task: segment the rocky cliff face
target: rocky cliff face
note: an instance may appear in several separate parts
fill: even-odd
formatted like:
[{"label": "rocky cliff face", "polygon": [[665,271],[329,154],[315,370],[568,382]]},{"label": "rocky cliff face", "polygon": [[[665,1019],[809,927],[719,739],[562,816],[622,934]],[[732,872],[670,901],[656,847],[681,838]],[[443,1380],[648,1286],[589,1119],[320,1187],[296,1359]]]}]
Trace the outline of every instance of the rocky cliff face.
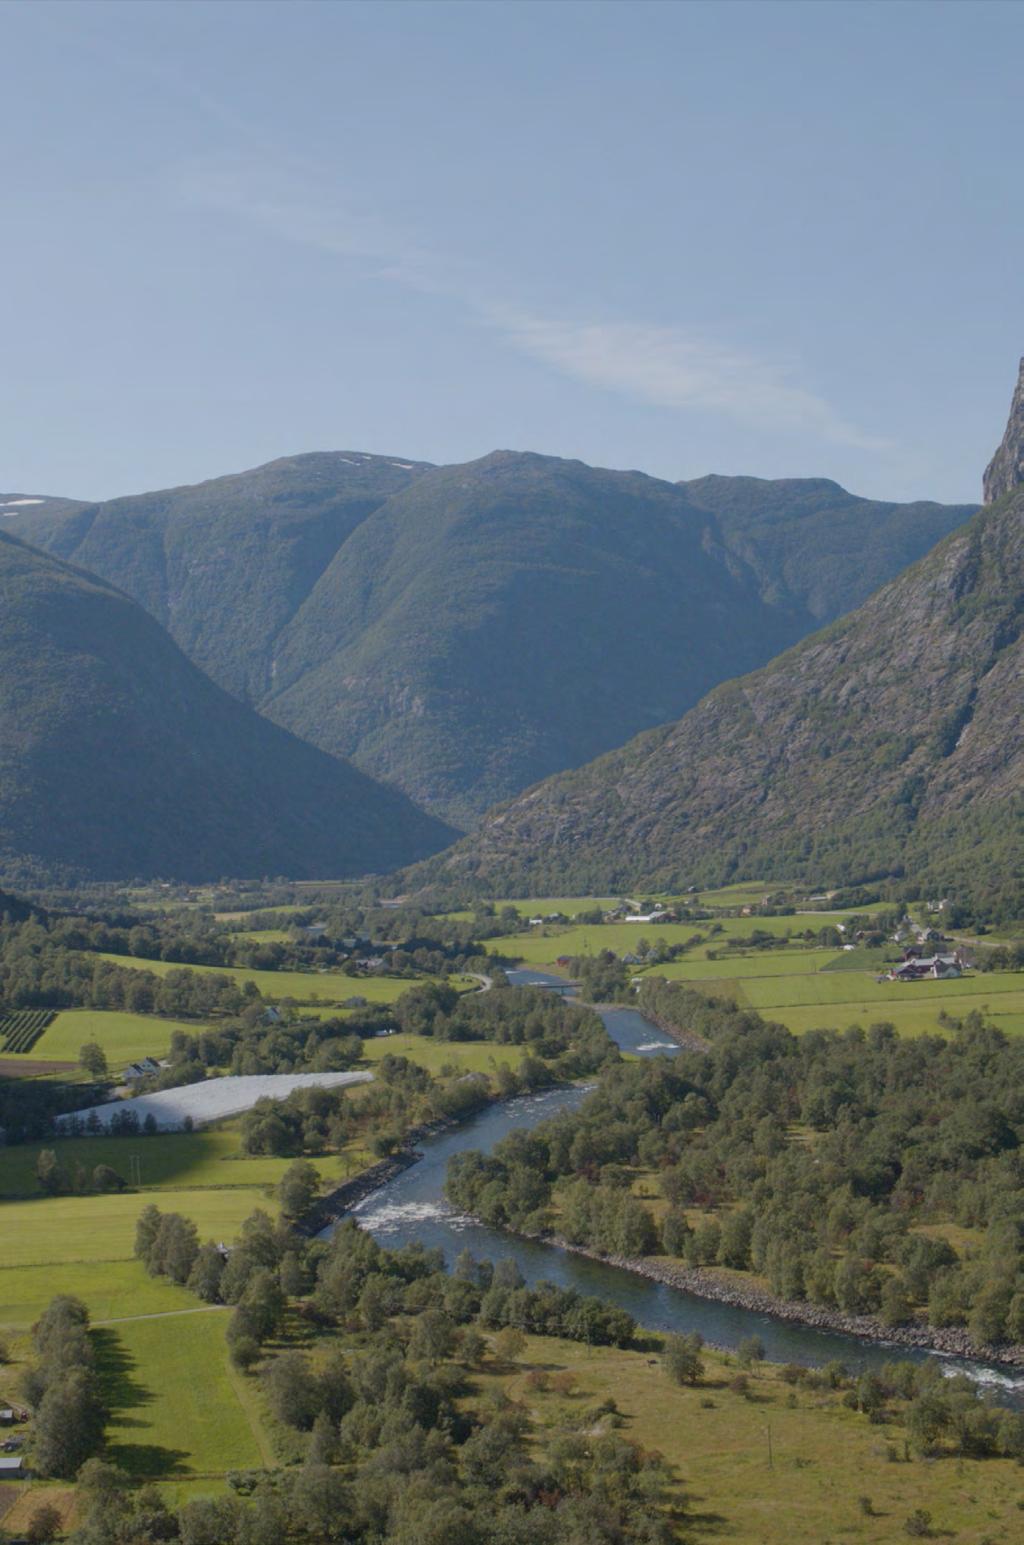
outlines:
[{"label": "rocky cliff face", "polygon": [[1024,483],[1024,358],[1021,359],[1018,380],[1005,433],[1001,443],[984,474],[983,487],[984,500],[986,504],[993,502]]}]

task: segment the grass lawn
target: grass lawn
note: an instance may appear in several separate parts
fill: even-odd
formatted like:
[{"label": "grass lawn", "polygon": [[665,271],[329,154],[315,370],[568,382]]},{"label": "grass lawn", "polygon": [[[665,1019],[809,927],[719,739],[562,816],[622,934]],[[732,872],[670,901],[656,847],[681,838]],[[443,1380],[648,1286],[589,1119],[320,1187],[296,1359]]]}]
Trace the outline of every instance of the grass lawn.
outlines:
[{"label": "grass lawn", "polygon": [[23,1054],[24,1060],[47,1060],[77,1062],[81,1046],[89,1041],[96,1041],[106,1053],[113,1072],[118,1072],[123,1066],[144,1056],[166,1054],[173,1031],[180,1029],[194,1035],[198,1026],[169,1019],[122,1012],[76,1009],[61,1012],[28,1054]]},{"label": "grass lawn", "polygon": [[[682,944],[700,932],[708,941],[686,957],[688,961],[703,959],[708,949],[721,949],[728,939],[748,937],[755,928],[782,939],[802,933],[809,927],[815,930],[823,925],[806,916],[757,918],[727,918],[689,922],[658,924],[622,923],[558,927],[551,925],[533,929],[528,933],[505,936],[487,941],[488,949],[497,954],[521,958],[528,964],[540,966],[552,963],[558,956],[595,955],[606,948],[620,954],[633,951],[641,937],[651,943],[662,940],[669,944]],[[848,913],[836,913],[826,920],[842,920]],[[711,937],[708,930],[717,924],[721,931]]]},{"label": "grass lawn", "polygon": [[261,1449],[250,1412],[256,1403],[240,1398],[236,1381],[229,1370],[225,1336],[227,1310],[111,1325],[94,1331],[98,1367],[112,1414],[108,1428],[107,1458],[137,1476],[155,1478],[222,1474],[227,1470],[260,1466]]},{"label": "grass lawn", "polygon": [[[918,1507],[932,1512],[934,1529],[964,1545],[1021,1539],[1021,1471],[1011,1460],[902,1460],[904,1432],[897,1424],[876,1426],[842,1406],[840,1397],[798,1389],[791,1407],[789,1390],[774,1367],[765,1366],[750,1382],[751,1399],[729,1390],[737,1365],[716,1353],[706,1353],[706,1381],[697,1388],[674,1386],[649,1355],[531,1337],[517,1373],[481,1377],[481,1385],[499,1383],[530,1409],[538,1445],[543,1446],[545,1426],[556,1416],[585,1412],[605,1397],[613,1397],[625,1419],[621,1434],[646,1448],[659,1450],[674,1466],[687,1497],[694,1542],[721,1540],[733,1545],[818,1545],[845,1540],[881,1545],[905,1538],[904,1521]],[[525,1365],[571,1370],[578,1378],[578,1392],[568,1397],[529,1389]],[[866,1516],[858,1505],[860,1496],[870,1497],[872,1516]],[[887,1445],[895,1445],[901,1462],[887,1460]],[[772,1463],[768,1456],[768,1427],[771,1431]]]},{"label": "grass lawn", "polygon": [[[347,976],[342,972],[304,972],[300,970],[250,970],[245,966],[188,966],[186,970],[197,970],[208,976],[232,976],[239,986],[252,980],[265,998],[294,998],[300,1003],[313,1002],[339,1004],[348,998],[366,998],[367,1003],[393,1003],[412,987],[420,986],[420,981],[433,981],[437,978],[422,978],[418,981],[400,976]],[[154,976],[166,976],[169,971],[183,969],[172,961],[145,961],[133,955],[102,955],[101,958],[132,970],[151,970]],[[480,985],[466,976],[452,976],[451,985],[461,992],[469,992]]]},{"label": "grass lawn", "polygon": [[[622,897],[548,897],[492,901],[491,905],[497,910],[511,906],[523,917],[539,916],[543,917],[556,912],[571,918],[578,913],[600,907],[607,909],[618,905]],[[473,913],[465,913],[468,918]]]},{"label": "grass lawn", "polygon": [[[277,1205],[258,1188],[167,1190],[158,1197],[143,1192],[94,1196],[64,1196],[3,1203],[3,1259],[6,1266],[58,1266],[68,1263],[132,1260],[136,1217],[143,1207],[156,1199],[162,1210],[181,1212],[195,1221],[202,1239],[232,1240],[247,1215],[258,1205],[274,1214]],[[60,1282],[63,1273],[54,1270],[53,1281]]]},{"label": "grass lawn", "polygon": [[161,1278],[151,1278],[140,1263],[132,1259],[116,1261],[94,1261],[0,1268],[0,1325],[6,1330],[24,1330],[35,1322],[42,1310],[57,1292],[65,1292],[78,1297],[87,1305],[93,1322],[141,1314],[173,1312],[195,1307],[196,1299],[185,1290]]},{"label": "grass lawn", "polygon": [[[34,1167],[43,1146],[52,1146],[62,1164],[70,1170],[79,1162],[90,1171],[98,1164],[108,1164],[127,1180],[133,1180],[134,1166],[128,1161],[138,1159],[138,1182],[144,1188],[191,1188],[258,1187],[277,1184],[291,1159],[245,1155],[241,1150],[237,1122],[227,1122],[189,1133],[162,1133],[131,1138],[101,1136],[63,1139],[48,1143],[16,1145],[0,1152],[0,1196],[39,1196]],[[316,1158],[317,1169],[328,1179],[342,1179],[345,1172],[341,1160],[333,1155]]]},{"label": "grass lawn", "polygon": [[410,1034],[397,1034],[364,1041],[364,1058],[372,1063],[387,1055],[404,1056],[436,1075],[445,1065],[454,1065],[462,1071],[492,1074],[500,1064],[506,1063],[515,1068],[522,1061],[526,1048],[518,1046],[504,1046],[489,1042],[451,1042]]},{"label": "grass lawn", "polygon": [[827,969],[840,957],[842,952],[831,950],[789,950],[774,949],[710,960],[689,955],[669,963],[653,966],[640,974],[702,983],[719,979],[774,977],[813,973]]},{"label": "grass lawn", "polygon": [[[290,997],[300,1001],[318,1000],[327,1003],[337,1004],[352,996],[362,996],[372,1003],[392,1003],[417,982],[393,978],[354,978],[339,972],[313,972],[252,970],[242,967],[191,966],[187,969],[206,974],[225,975],[234,979],[240,985],[252,980],[265,998],[272,999]],[[146,960],[107,953],[103,958],[123,967],[150,971],[159,977],[183,968],[175,963]]]}]

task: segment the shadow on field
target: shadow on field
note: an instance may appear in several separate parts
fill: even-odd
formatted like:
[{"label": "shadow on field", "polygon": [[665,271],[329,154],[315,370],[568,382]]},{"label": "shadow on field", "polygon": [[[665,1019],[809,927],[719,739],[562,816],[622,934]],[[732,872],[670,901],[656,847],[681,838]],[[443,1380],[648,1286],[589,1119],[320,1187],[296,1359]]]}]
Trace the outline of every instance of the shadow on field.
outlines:
[{"label": "shadow on field", "polygon": [[136,1359],[130,1356],[114,1329],[100,1328],[92,1331],[91,1337],[95,1351],[97,1372],[110,1416],[107,1431],[106,1458],[132,1474],[149,1478],[165,1478],[186,1473],[189,1451],[173,1449],[153,1443],[119,1442],[118,1431],[135,1428],[149,1428],[146,1421],[130,1414],[153,1403],[154,1394],[135,1377]]}]

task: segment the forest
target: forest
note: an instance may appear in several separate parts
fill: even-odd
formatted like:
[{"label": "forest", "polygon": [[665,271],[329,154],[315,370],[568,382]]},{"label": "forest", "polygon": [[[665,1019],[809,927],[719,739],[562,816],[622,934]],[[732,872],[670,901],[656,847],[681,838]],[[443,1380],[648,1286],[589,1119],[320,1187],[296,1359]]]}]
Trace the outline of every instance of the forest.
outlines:
[{"label": "forest", "polygon": [[[447,1190],[452,1203],[494,1225],[555,1234],[606,1254],[664,1254],[688,1263],[755,1273],[778,1295],[878,1317],[893,1328],[921,1318],[936,1327],[964,1325],[978,1346],[1024,1341],[1024,1046],[970,1014],[952,1037],[900,1038],[883,1022],[864,1030],[815,1032],[799,1037],[755,1014],[673,983],[651,979],[640,989],[640,1009],[705,1043],[706,1050],[609,1067],[582,1106],[525,1133],[512,1133],[489,1156],[461,1152],[450,1163]],[[653,1178],[660,1200],[653,1205],[633,1193],[641,1176]]]}]

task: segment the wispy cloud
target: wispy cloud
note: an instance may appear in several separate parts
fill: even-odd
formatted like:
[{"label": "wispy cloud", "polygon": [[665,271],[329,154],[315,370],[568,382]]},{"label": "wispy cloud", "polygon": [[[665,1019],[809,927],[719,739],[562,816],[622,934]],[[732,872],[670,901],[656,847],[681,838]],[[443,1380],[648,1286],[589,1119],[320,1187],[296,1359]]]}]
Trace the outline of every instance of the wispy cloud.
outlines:
[{"label": "wispy cloud", "polygon": [[181,170],[177,187],[187,203],[258,224],[278,237],[347,259],[375,279],[424,294],[448,297],[476,322],[494,331],[506,344],[570,378],[662,408],[722,413],[755,428],[813,435],[823,440],[875,451],[890,444],[848,422],[825,398],[799,384],[796,368],[736,350],[682,329],[633,321],[579,320],[539,316],[507,302],[472,264],[438,253],[397,223],[346,205],[333,184],[311,177],[307,166],[290,167],[252,157],[233,156],[196,161]]}]

